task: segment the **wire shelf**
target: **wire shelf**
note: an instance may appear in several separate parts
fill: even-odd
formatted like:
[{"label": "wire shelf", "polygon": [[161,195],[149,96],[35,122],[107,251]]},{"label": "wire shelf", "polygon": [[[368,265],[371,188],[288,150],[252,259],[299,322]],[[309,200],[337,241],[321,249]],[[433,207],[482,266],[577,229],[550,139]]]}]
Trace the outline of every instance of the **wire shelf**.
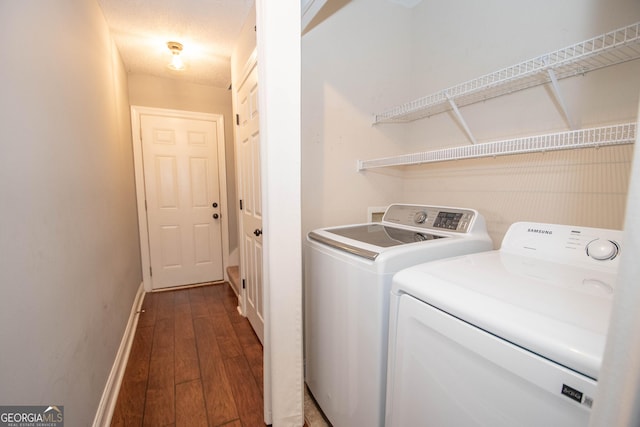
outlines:
[{"label": "wire shelf", "polygon": [[500,156],[525,153],[554,151],[590,147],[599,147],[634,143],[636,138],[636,123],[626,123],[615,125],[519,138],[437,150],[369,160],[359,160],[357,167],[359,171],[381,167],[415,165],[455,160]]},{"label": "wire shelf", "polygon": [[558,79],[581,75],[594,70],[640,58],[640,22],[612,31],[593,38],[497,71],[398,106],[382,113],[374,115],[374,123],[406,123],[450,110],[449,97],[453,100],[457,106],[464,106],[539,85],[549,83],[552,79],[547,71],[552,70]]}]

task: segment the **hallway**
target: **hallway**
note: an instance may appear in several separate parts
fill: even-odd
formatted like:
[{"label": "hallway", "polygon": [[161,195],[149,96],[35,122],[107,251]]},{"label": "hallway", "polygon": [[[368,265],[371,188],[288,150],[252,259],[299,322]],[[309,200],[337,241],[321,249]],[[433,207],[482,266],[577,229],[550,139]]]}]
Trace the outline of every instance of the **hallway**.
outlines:
[{"label": "hallway", "polygon": [[186,289],[146,294],[125,374],[112,420],[111,426],[259,426],[263,425],[263,349],[247,319],[239,315],[236,309],[237,298],[228,283]]}]

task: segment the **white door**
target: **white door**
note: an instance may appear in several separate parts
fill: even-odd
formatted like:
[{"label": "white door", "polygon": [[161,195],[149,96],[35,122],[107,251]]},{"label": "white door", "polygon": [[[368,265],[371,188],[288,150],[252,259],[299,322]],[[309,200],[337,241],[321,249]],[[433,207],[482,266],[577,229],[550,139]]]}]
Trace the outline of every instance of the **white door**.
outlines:
[{"label": "white door", "polygon": [[143,114],[140,119],[150,259],[152,285],[153,289],[224,280],[223,268],[218,165],[218,146],[216,122],[201,120]]},{"label": "white door", "polygon": [[238,159],[239,197],[241,201],[241,209],[240,213],[242,242],[241,263],[241,269],[245,290],[245,313],[261,342],[264,334],[262,259],[262,217],[261,194],[260,165],[260,143],[258,97],[257,66],[254,66],[247,77],[240,86],[237,94],[238,124]]}]

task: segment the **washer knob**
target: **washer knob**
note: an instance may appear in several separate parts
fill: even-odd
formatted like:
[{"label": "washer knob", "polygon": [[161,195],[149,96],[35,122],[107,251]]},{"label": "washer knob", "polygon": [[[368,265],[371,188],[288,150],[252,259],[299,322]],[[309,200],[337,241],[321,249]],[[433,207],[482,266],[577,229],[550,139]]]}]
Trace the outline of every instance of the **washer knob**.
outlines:
[{"label": "washer knob", "polygon": [[418,224],[422,224],[426,221],[427,217],[427,213],[423,211],[419,211],[421,212],[417,212],[414,216],[414,222]]},{"label": "washer knob", "polygon": [[586,249],[587,255],[594,259],[599,260],[609,260],[615,258],[617,255],[619,250],[619,246],[613,241],[601,239],[597,239],[592,241],[587,245]]}]

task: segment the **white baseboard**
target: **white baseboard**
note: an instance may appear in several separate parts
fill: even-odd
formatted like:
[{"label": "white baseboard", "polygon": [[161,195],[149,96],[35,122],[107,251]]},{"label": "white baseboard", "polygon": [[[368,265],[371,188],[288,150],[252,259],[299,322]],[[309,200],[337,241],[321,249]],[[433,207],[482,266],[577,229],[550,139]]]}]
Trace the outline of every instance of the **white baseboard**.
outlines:
[{"label": "white baseboard", "polygon": [[141,283],[135,297],[129,319],[124,334],[108,379],[93,423],[93,427],[105,427],[110,425],[117,401],[118,395],[123,378],[136,329],[139,317],[138,314],[141,308],[145,292],[143,283]]}]

